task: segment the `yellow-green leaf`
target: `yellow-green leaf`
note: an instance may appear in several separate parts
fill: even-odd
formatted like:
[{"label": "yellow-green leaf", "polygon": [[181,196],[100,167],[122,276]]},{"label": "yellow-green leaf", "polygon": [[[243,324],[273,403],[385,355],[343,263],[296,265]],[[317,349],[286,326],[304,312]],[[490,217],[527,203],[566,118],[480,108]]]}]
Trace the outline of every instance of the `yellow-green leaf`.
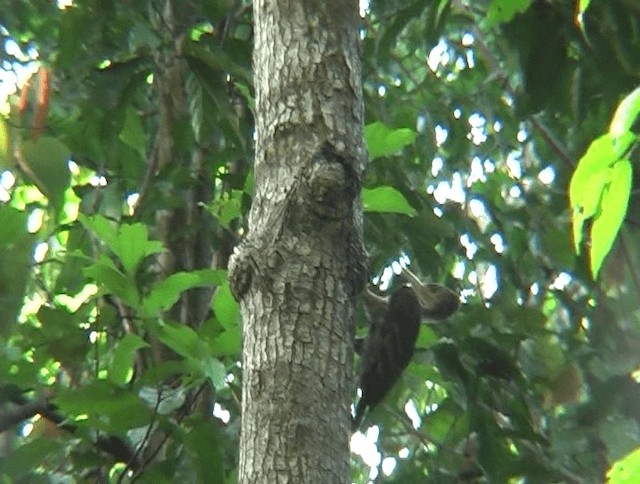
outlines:
[{"label": "yellow-green leaf", "polygon": [[610,484],[632,484],[636,483],[640,474],[640,447],[639,447],[614,464],[609,470],[607,474],[607,482]]},{"label": "yellow-green leaf", "polygon": [[412,217],[417,214],[416,210],[412,207],[401,192],[390,186],[382,186],[371,189],[364,189],[362,194],[363,206],[365,212],[376,212],[397,213],[407,215]]},{"label": "yellow-green leaf", "polygon": [[614,136],[621,136],[622,134],[630,131],[636,120],[640,111],[640,86],[631,93],[625,97],[616,110],[616,111],[611,122],[609,132]]},{"label": "yellow-green leaf", "polygon": [[397,153],[406,146],[413,143],[416,137],[416,133],[410,129],[406,128],[402,128],[393,130],[378,121],[365,127],[365,139],[370,159],[373,160],[379,157],[393,155]]},{"label": "yellow-green leaf", "polygon": [[599,213],[594,220],[591,230],[591,245],[590,254],[592,273],[595,280],[604,260],[610,251],[619,231],[627,211],[628,202],[630,194],[632,177],[632,167],[629,160],[624,160],[611,167],[611,180],[609,185],[603,192]]}]

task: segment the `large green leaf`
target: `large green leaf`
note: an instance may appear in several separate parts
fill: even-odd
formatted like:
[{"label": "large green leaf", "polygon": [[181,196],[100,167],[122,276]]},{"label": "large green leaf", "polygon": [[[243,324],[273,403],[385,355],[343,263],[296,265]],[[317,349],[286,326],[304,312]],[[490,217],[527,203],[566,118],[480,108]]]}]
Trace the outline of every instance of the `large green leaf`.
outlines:
[{"label": "large green leaf", "polygon": [[94,232],[103,243],[120,259],[125,272],[129,277],[133,278],[143,260],[148,256],[157,253],[162,252],[164,248],[161,242],[149,240],[148,235],[148,229],[146,225],[140,223],[130,224],[122,224],[118,229],[114,224],[104,217],[97,215],[89,217],[81,215],[79,219],[85,226]]},{"label": "large green leaf", "polygon": [[600,211],[593,222],[591,229],[591,243],[590,254],[593,277],[597,277],[605,257],[607,256],[611,249],[626,215],[632,183],[632,167],[630,161],[624,160],[615,164],[611,170],[611,178],[609,186],[603,192]]},{"label": "large green leaf", "polygon": [[185,272],[181,272],[173,274],[162,280],[154,284],[148,295],[144,298],[143,305],[145,313],[150,316],[155,315],[159,312],[168,310],[177,302],[182,292],[189,289],[197,287],[216,286],[226,282],[226,275],[225,271],[219,270],[200,270],[202,271]]},{"label": "large green leaf", "polygon": [[401,192],[394,188],[389,186],[380,186],[372,189],[363,189],[362,196],[363,207],[365,212],[370,212],[395,213],[407,215],[412,217],[417,214],[416,210],[412,207]]},{"label": "large green leaf", "polygon": [[610,168],[624,156],[636,138],[634,134],[626,131],[621,137],[615,137],[610,134],[603,135],[592,142],[584,156],[580,160],[572,177],[569,190],[569,196],[572,209],[572,217],[575,251],[579,254],[582,237],[582,229],[585,221],[593,216],[600,210],[603,191],[610,182],[611,172]]},{"label": "large green leaf", "polygon": [[222,284],[216,291],[213,302],[213,308],[216,318],[221,325],[227,329],[237,325],[240,318],[240,311],[239,306],[232,294],[228,284]]},{"label": "large green leaf", "polygon": [[399,153],[402,148],[413,143],[416,138],[416,133],[408,128],[402,128],[393,130],[378,121],[365,127],[365,139],[370,159],[373,160],[380,157],[392,155]]},{"label": "large green leaf", "polygon": [[639,447],[622,459],[614,463],[607,473],[608,481],[611,484],[635,484],[640,474],[640,447]]}]

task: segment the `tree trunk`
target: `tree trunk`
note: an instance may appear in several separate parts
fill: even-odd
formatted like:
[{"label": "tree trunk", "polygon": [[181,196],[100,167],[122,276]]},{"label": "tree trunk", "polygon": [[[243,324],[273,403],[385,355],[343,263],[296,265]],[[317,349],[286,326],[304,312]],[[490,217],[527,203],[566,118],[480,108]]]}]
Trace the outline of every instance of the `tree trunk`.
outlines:
[{"label": "tree trunk", "polygon": [[233,293],[240,300],[244,325],[242,421],[239,479],[241,483],[282,482],[349,482],[350,405],[355,388],[352,376],[355,299],[367,276],[366,257],[362,240],[362,211],[360,192],[366,157],[363,142],[363,113],[358,31],[358,2],[339,0],[254,0],[255,43],[256,129],[255,192],[249,219],[249,231],[229,263]]}]

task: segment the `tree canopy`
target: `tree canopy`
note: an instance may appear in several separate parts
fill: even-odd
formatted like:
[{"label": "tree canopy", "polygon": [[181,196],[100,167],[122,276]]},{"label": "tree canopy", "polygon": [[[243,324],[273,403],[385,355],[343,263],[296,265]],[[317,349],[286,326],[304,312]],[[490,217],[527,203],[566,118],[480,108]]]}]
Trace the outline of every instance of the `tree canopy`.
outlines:
[{"label": "tree canopy", "polygon": [[[422,325],[414,359],[385,401],[368,414],[352,441],[352,482],[602,482],[609,471],[614,482],[631,482],[640,444],[640,305],[637,122],[640,75],[640,4],[635,0],[586,1],[540,0],[373,0],[361,3],[361,37],[368,163],[362,193],[365,243],[370,259],[370,282],[384,288],[401,264],[427,280],[459,291],[462,309],[446,322]],[[86,0],[58,3],[9,0],[0,17],[2,113],[0,132],[0,474],[6,482],[122,482],[132,479],[196,482],[237,481],[241,367],[241,317],[227,280],[227,259],[244,234],[253,191],[254,92],[252,82],[253,19],[250,1]],[[365,335],[368,325],[362,309],[356,333]]]}]

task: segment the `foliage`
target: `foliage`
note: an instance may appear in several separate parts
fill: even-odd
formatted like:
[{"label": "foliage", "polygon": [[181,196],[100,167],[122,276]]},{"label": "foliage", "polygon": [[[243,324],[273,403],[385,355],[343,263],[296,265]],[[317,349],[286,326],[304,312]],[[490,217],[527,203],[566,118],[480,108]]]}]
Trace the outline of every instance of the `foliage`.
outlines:
[{"label": "foliage", "polygon": [[[416,274],[458,290],[464,303],[459,314],[438,325],[422,325],[415,358],[385,402],[372,411],[354,438],[353,480],[360,483],[385,475],[389,482],[529,481],[540,482],[602,482],[612,464],[640,446],[638,369],[640,336],[636,123],[639,78],[638,6],[624,0],[588,3],[531,1],[370,0],[362,26],[367,144],[371,155],[363,195],[366,243],[371,259],[372,279],[388,285],[393,262],[409,263]],[[8,83],[31,81],[11,96],[0,125],[0,302],[0,424],[26,402],[47,402],[18,424],[5,427],[0,475],[9,482],[126,481],[234,482],[237,465],[241,322],[226,281],[226,257],[243,232],[252,192],[251,8],[245,1],[185,2],[166,23],[166,2],[147,0],[128,2],[81,0],[64,9],[51,2],[11,1],[2,18],[2,68]],[[203,251],[193,237],[203,235],[213,253],[204,264],[165,269],[166,262],[197,259]],[[198,297],[209,298],[202,318],[184,311]],[[611,470],[612,479],[635,465],[630,457]],[[170,150],[170,160],[154,164],[163,150]],[[123,461],[138,463],[126,477]],[[171,231],[162,224],[173,213]],[[180,76],[166,76],[176,64]]]},{"label": "foliage", "polygon": [[592,142],[584,156],[580,160],[572,177],[569,194],[573,214],[572,218],[574,242],[578,255],[582,239],[582,231],[585,220],[594,217],[591,229],[590,259],[593,274],[596,278],[605,256],[609,253],[626,214],[632,183],[632,165],[628,158],[637,142],[637,137],[631,130],[640,109],[640,88],[638,88],[621,102],[610,125],[609,133],[598,138]]}]

